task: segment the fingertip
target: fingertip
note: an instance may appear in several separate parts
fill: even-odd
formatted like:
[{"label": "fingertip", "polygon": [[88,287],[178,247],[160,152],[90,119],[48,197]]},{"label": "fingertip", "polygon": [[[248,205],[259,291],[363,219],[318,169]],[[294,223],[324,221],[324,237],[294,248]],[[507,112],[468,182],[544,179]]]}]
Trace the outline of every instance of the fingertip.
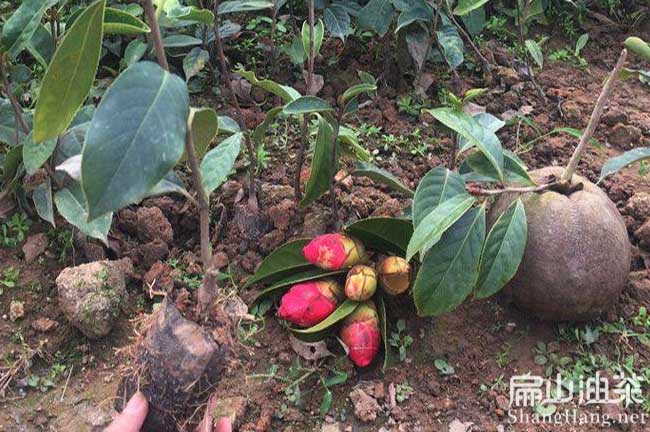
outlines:
[{"label": "fingertip", "polygon": [[214,432],[232,432],[232,426],[230,417],[223,416],[225,417],[220,417],[217,422],[214,429]]}]

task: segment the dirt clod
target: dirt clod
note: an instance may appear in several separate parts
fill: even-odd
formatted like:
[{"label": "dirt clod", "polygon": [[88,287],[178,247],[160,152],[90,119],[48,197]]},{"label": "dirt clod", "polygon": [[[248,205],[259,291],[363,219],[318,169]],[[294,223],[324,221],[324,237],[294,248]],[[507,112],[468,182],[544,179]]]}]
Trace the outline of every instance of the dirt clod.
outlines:
[{"label": "dirt clod", "polygon": [[10,321],[14,322],[24,317],[25,315],[25,311],[24,302],[13,300],[10,304],[9,315]]},{"label": "dirt clod", "polygon": [[159,207],[141,207],[134,211],[129,209],[123,210],[120,215],[123,225],[129,234],[136,236],[140,241],[147,242],[158,239],[170,245],[173,239],[173,230],[169,221]]},{"label": "dirt clod", "polygon": [[628,150],[637,146],[642,138],[642,133],[640,129],[633,125],[629,125],[618,123],[612,129],[608,138],[608,142],[615,147],[622,150]]},{"label": "dirt clod", "polygon": [[58,326],[58,322],[48,318],[42,317],[35,320],[31,323],[31,327],[36,331],[41,333],[45,333],[49,332],[54,329]]},{"label": "dirt clod", "polygon": [[357,388],[349,394],[350,399],[353,405],[355,415],[361,422],[373,422],[377,417],[380,407],[376,400],[370,396],[360,388]]},{"label": "dirt clod", "polygon": [[32,263],[36,259],[45,252],[48,246],[48,241],[46,233],[40,233],[29,236],[25,242],[22,248],[25,258],[26,263]]}]

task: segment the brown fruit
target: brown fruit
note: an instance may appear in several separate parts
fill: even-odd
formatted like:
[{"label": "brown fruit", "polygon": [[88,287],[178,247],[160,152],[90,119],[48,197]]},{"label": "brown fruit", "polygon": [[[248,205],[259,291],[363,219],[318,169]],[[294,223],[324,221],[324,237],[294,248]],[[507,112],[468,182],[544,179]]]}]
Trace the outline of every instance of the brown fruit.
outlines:
[{"label": "brown fruit", "polygon": [[410,283],[410,265],[405,259],[395,256],[390,256],[383,260],[378,267],[379,279],[380,284],[386,293],[393,295],[398,295],[403,293],[408,290]]},{"label": "brown fruit", "polygon": [[[587,320],[614,306],[623,289],[630,269],[631,249],[625,224],[615,205],[601,189],[581,176],[573,175],[572,185],[583,183],[583,189],[567,195],[552,191],[522,195],[528,222],[528,236],[523,258],[517,273],[504,290],[505,295],[510,294],[515,304],[521,308],[543,319],[558,321],[577,320]],[[516,197],[509,194],[496,199],[488,217],[490,226]],[[559,178],[563,172],[562,167],[548,167],[530,172],[531,177],[538,183],[553,175]]]}]

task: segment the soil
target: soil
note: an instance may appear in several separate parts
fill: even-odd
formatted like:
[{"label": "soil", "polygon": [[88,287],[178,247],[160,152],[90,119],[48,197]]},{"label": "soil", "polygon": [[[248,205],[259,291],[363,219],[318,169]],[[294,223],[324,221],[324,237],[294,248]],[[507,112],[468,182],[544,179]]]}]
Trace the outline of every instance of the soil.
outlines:
[{"label": "soil", "polygon": [[[541,341],[560,357],[583,358],[587,352],[619,363],[632,354],[638,369],[650,366],[650,348],[629,335],[600,333],[596,341],[572,337],[574,330],[584,331],[621,320],[638,332],[631,320],[642,307],[650,308],[650,275],[648,253],[635,234],[650,215],[636,210],[630,199],[650,192],[650,180],[631,167],[601,183],[624,216],[634,248],[630,277],[616,308],[592,323],[558,325],[537,320],[495,299],[467,302],[453,312],[439,318],[419,319],[407,300],[388,304],[389,316],[406,320],[406,333],[415,338],[404,363],[383,372],[379,360],[367,369],[356,370],[333,339],[328,348],[339,356],[315,361],[300,360],[291,347],[288,333],[271,311],[263,322],[240,324],[233,357],[214,391],[220,397],[239,401],[237,424],[241,431],[383,430],[398,431],[573,431],[620,430],[623,426],[509,424],[507,410],[509,377],[527,372],[542,376],[545,368],[535,363],[536,348]],[[139,336],[133,332],[161,298],[149,299],[148,292],[178,289],[177,306],[192,297],[198,272],[198,215],[191,205],[177,196],[150,199],[116,215],[108,249],[76,238],[67,250],[49,234],[50,246],[41,256],[27,264],[20,246],[0,250],[1,269],[12,267],[21,271],[16,288],[5,288],[0,300],[0,374],[20,365],[0,402],[0,431],[76,431],[99,430],[110,420],[119,382],[132,357],[125,354]],[[269,156],[259,178],[261,217],[252,218],[246,207],[246,168],[238,164],[236,175],[213,195],[214,220],[222,220],[213,236],[216,265],[231,276],[220,283],[230,295],[270,251],[290,239],[317,235],[333,230],[328,197],[304,210],[294,205],[291,183],[296,141],[293,130],[285,143],[279,135],[266,144]],[[464,70],[455,86],[462,88],[489,87],[489,92],[475,102],[497,116],[510,110],[530,112],[529,116],[545,133],[556,127],[584,128],[604,79],[617,57],[626,33],[600,31],[582,52],[589,65],[581,70],[568,63],[548,61],[536,77],[547,98],[542,100],[531,83],[519,77],[515,70],[499,69],[489,83]],[[62,268],[106,257],[130,256],[136,267],[136,280],[130,284],[131,308],[108,337],[90,342],[67,323],[58,306],[54,280]],[[363,140],[379,164],[413,188],[429,168],[446,163],[450,140],[431,126],[431,119],[410,117],[398,112],[395,98],[408,83],[384,73],[380,93],[360,113],[358,122],[379,126],[384,134],[418,137],[399,146],[385,144],[377,134]],[[603,146],[587,150],[578,172],[595,182],[605,159],[632,147],[650,145],[650,91],[636,79],[618,83],[595,137]],[[355,178],[337,187],[341,221],[347,223],[370,216],[399,214],[409,201],[368,179]],[[498,133],[505,147],[517,151],[530,168],[566,164],[577,140],[565,134],[544,138],[528,148],[523,144],[535,137],[532,128],[516,122]],[[384,66],[374,63],[371,51],[352,46],[343,51],[336,41],[322,49],[339,53],[336,68],[317,63],[317,72],[328,78],[321,94],[332,99],[351,78],[350,71],[369,70],[379,75]],[[269,370],[278,378],[309,369],[347,371],[348,381],[332,388],[333,405],[323,421],[318,414],[323,392],[317,373],[309,375],[300,385],[300,405],[281,379],[271,379]],[[494,61],[503,69],[514,65],[512,54],[495,42]],[[260,106],[243,107],[250,127],[264,119]],[[206,94],[195,101],[232,114],[232,108]],[[24,302],[24,316],[12,322],[9,317],[11,301]],[[447,80],[434,72],[429,94],[434,96]],[[445,375],[433,362],[443,358],[455,371]],[[57,323],[46,333],[35,321],[47,318]],[[29,386],[34,377],[52,378],[52,385]],[[567,405],[583,413],[597,413],[600,407]],[[48,226],[34,223],[29,234],[49,232]],[[349,399],[352,391],[355,399],[369,403],[356,411]],[[255,297],[255,289],[238,293],[248,303]],[[549,41],[552,47],[570,44],[558,36]],[[196,425],[202,416],[201,407],[190,407],[197,414],[191,419]],[[643,413],[639,406],[630,406],[627,413]],[[648,430],[649,426],[632,426],[627,430]],[[411,150],[426,142],[421,154]],[[649,32],[635,33],[648,40]]]}]

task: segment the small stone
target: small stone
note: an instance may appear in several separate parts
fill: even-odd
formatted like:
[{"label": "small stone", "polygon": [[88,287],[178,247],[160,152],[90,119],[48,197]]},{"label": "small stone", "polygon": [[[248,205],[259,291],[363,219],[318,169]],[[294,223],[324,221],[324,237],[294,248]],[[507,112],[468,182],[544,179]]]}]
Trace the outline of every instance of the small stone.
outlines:
[{"label": "small stone", "polygon": [[351,401],[353,405],[355,415],[361,422],[371,422],[375,420],[380,409],[380,407],[376,400],[367,394],[362,389],[356,388],[349,395]]},{"label": "small stone", "polygon": [[48,241],[46,233],[38,233],[28,237],[23,246],[22,249],[27,263],[31,263],[42,254],[45,252],[48,246]]},{"label": "small stone", "polygon": [[9,317],[12,322],[14,322],[24,317],[25,314],[24,303],[20,301],[12,300],[10,304]]},{"label": "small stone", "polygon": [[35,320],[31,323],[31,327],[37,332],[46,333],[54,329],[58,326],[58,322],[48,318],[42,317]]}]

